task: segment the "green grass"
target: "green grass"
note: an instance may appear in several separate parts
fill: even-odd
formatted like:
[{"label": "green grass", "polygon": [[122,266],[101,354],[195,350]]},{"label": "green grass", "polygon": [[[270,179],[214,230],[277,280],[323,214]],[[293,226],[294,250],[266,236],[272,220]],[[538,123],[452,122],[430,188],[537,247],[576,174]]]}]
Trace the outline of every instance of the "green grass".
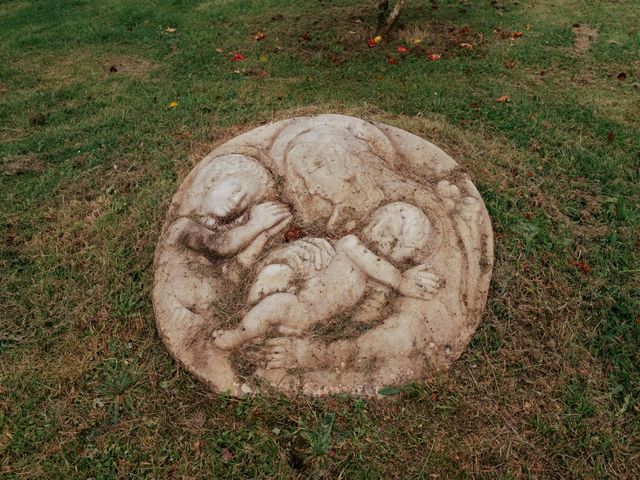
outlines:
[{"label": "green grass", "polygon": [[[165,477],[188,478],[635,478],[640,467],[640,95],[640,4],[636,1],[408,1],[396,34],[372,50],[365,45],[376,16],[375,1],[250,1],[3,0],[0,4],[0,466],[3,478],[64,478]],[[168,203],[181,179],[213,145],[266,121],[327,110],[395,124],[433,141],[450,153],[470,172],[491,213],[496,239],[496,264],[486,312],[472,344],[449,372],[395,391],[388,399],[259,397],[239,400],[211,394],[172,361],[155,332],[150,301],[153,251]],[[598,29],[598,37],[586,51],[574,51],[574,23]],[[399,36],[422,36],[421,50],[399,58]],[[524,32],[518,39],[501,38],[496,29]],[[232,51],[246,55],[245,62],[230,62]],[[426,59],[431,51],[443,54],[440,62]],[[263,42],[253,40],[258,29],[268,33]],[[495,102],[500,95],[510,95],[509,103]]]}]

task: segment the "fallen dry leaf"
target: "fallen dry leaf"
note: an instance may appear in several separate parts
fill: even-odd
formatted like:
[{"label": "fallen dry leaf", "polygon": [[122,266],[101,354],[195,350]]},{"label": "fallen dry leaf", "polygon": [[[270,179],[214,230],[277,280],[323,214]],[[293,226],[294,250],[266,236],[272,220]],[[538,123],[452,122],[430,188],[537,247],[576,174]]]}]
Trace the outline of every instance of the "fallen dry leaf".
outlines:
[{"label": "fallen dry leaf", "polygon": [[593,268],[584,262],[578,261],[573,261],[569,263],[578,269],[581,273],[586,274],[588,274],[592,269]]},{"label": "fallen dry leaf", "polygon": [[223,447],[221,450],[221,457],[224,462],[227,462],[233,459],[234,457],[233,453],[227,448]]},{"label": "fallen dry leaf", "polygon": [[469,43],[463,42],[464,43],[460,43],[459,46],[464,49],[473,49],[474,47],[474,45]]},{"label": "fallen dry leaf", "polygon": [[300,239],[301,238],[305,235],[303,230],[297,227],[291,227],[285,231],[284,234],[284,238],[285,242],[288,242]]},{"label": "fallen dry leaf", "polygon": [[511,98],[507,95],[502,95],[496,99],[496,102],[501,103],[505,103],[509,101],[510,99]]},{"label": "fallen dry leaf", "polygon": [[264,78],[269,76],[269,73],[265,70],[261,68],[255,67],[250,67],[246,69],[244,69],[244,71],[245,75],[252,76],[254,76],[258,78]]},{"label": "fallen dry leaf", "polygon": [[388,63],[394,65],[398,63],[398,60],[395,58],[390,56],[390,57],[387,58]]},{"label": "fallen dry leaf", "polygon": [[223,53],[223,49],[219,48],[217,48],[214,50],[218,53]]},{"label": "fallen dry leaf", "polygon": [[516,66],[516,62],[512,60],[509,60],[504,63],[505,68],[510,69],[514,68]]},{"label": "fallen dry leaf", "polygon": [[266,33],[262,31],[257,31],[254,37],[254,38],[256,41],[260,41],[264,39],[266,37]]},{"label": "fallen dry leaf", "polygon": [[617,76],[616,78],[620,81],[622,81],[626,80],[627,76],[627,73],[625,72],[620,72]]},{"label": "fallen dry leaf", "polygon": [[523,34],[523,32],[518,31],[514,31],[516,32],[513,32],[512,36],[514,39],[517,38],[521,37]]},{"label": "fallen dry leaf", "polygon": [[513,32],[507,30],[499,29],[501,28],[497,28],[492,31],[496,34],[502,39],[506,39],[512,37],[513,33]]},{"label": "fallen dry leaf", "polygon": [[178,104],[176,101],[173,101],[168,104],[169,109],[170,108],[175,108],[179,105]]},{"label": "fallen dry leaf", "polygon": [[176,32],[176,28],[174,27],[168,27],[164,30],[169,33],[174,33]]},{"label": "fallen dry leaf", "polygon": [[380,43],[381,43],[382,39],[383,38],[379,35],[378,35],[373,38],[373,39],[376,45]]},{"label": "fallen dry leaf", "polygon": [[415,38],[417,39],[414,39],[413,44],[416,45],[420,44],[423,41],[419,38]]}]

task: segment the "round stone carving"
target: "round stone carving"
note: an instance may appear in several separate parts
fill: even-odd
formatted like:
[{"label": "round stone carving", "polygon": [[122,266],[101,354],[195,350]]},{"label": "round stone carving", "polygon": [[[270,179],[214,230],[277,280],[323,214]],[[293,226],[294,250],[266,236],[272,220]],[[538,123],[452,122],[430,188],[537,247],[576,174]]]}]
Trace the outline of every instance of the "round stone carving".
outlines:
[{"label": "round stone carving", "polygon": [[173,198],[156,251],[153,302],[158,330],[169,351],[184,367],[216,391],[242,395],[272,386],[288,393],[376,395],[382,387],[415,381],[449,365],[460,355],[474,333],[485,304],[493,263],[493,239],[489,216],[479,194],[469,178],[451,157],[429,142],[398,128],[341,115],[321,115],[295,118],[269,124],[240,135],[211,152],[188,175]]}]

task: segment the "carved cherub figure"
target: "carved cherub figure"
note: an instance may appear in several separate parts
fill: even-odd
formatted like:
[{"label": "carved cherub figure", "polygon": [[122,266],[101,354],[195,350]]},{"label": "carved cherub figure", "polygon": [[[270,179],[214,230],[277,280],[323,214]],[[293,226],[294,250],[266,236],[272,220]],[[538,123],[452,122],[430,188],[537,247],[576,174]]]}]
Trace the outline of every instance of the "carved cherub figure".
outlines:
[{"label": "carved cherub figure", "polygon": [[[254,263],[270,238],[286,227],[292,216],[284,205],[267,201],[272,195],[273,183],[269,172],[256,161],[247,156],[236,154],[220,156],[200,170],[193,180],[190,195],[180,201],[177,217],[168,229],[168,247],[158,261],[157,278],[166,277],[167,283],[173,286],[171,291],[180,305],[185,306],[184,315],[197,314],[206,315],[212,300],[219,292],[220,285],[208,269],[218,264],[224,269],[231,267],[229,273],[235,275],[239,265],[247,267]],[[233,262],[225,261],[232,258]]]},{"label": "carved cherub figure", "polygon": [[239,154],[231,154],[217,159],[199,173],[194,181],[192,199],[193,208],[187,207],[187,213],[181,221],[180,241],[189,248],[210,257],[231,257],[237,255],[237,261],[246,266],[253,264],[265,245],[268,239],[286,227],[293,217],[285,205],[275,202],[265,201],[273,188],[273,182],[268,171],[253,159]]},{"label": "carved cherub figure", "polygon": [[370,250],[356,235],[347,235],[337,241],[334,248],[324,239],[304,239],[282,250],[271,257],[273,261],[260,272],[249,293],[248,302],[259,302],[246,314],[238,327],[230,330],[219,330],[213,333],[215,345],[223,349],[232,349],[253,338],[263,335],[273,326],[278,326],[280,333],[288,335],[298,335],[318,323],[329,320],[335,315],[355,306],[364,297],[368,279],[396,290],[403,296],[422,299],[431,298],[439,286],[439,279],[433,274],[426,271],[426,265],[418,265],[402,272],[383,256],[398,264],[414,258],[428,243],[431,226],[427,216],[416,207],[402,202],[394,202],[378,209],[363,232],[363,239],[371,246]]}]

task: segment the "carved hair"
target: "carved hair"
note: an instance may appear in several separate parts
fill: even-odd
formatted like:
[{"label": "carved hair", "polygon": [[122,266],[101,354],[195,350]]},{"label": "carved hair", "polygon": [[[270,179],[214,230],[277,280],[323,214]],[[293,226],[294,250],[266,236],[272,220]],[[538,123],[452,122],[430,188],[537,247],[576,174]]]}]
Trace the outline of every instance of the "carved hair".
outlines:
[{"label": "carved hair", "polygon": [[286,153],[296,138],[310,131],[327,126],[340,129],[347,132],[355,138],[366,142],[373,153],[383,160],[389,167],[393,168],[397,155],[396,149],[387,135],[375,124],[351,117],[332,114],[325,114],[316,116],[296,118],[275,137],[270,153],[279,174],[284,175]]},{"label": "carved hair", "polygon": [[404,246],[414,248],[421,250],[425,248],[429,239],[432,228],[430,220],[424,212],[418,208],[410,204],[403,202],[394,202],[383,206],[374,212],[369,225],[374,225],[380,217],[385,216],[395,218],[401,220],[401,226],[400,231],[397,236],[398,241]]},{"label": "carved hair", "polygon": [[239,154],[227,154],[216,158],[199,170],[193,180],[191,194],[188,198],[188,203],[183,206],[183,214],[189,215],[197,213],[205,196],[220,182],[231,176],[241,176],[244,182],[251,182],[255,188],[256,202],[266,197],[274,187],[270,172],[253,158]]}]

